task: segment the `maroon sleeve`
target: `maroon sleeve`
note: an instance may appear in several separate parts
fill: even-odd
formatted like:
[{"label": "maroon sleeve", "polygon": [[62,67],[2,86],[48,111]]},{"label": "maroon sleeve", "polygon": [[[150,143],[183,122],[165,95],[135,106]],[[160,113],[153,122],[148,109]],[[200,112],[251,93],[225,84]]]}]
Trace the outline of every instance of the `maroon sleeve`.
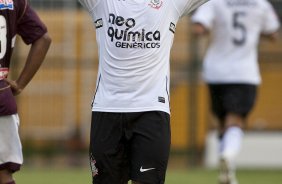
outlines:
[{"label": "maroon sleeve", "polygon": [[23,41],[27,44],[31,44],[32,43],[44,35],[47,31],[47,29],[43,22],[40,19],[34,10],[27,4],[25,10],[23,14],[20,18],[17,24],[17,34],[18,34],[22,37]]}]

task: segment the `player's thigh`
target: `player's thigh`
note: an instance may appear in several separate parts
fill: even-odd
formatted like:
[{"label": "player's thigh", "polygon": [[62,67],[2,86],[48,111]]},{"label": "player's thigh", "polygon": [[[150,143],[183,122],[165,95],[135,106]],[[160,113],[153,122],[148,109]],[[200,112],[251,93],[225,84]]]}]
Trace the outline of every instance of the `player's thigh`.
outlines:
[{"label": "player's thigh", "polygon": [[228,113],[229,112],[239,115],[243,118],[247,116],[254,106],[257,93],[257,87],[256,85],[246,84],[232,84],[234,85],[229,85],[226,89],[225,95],[224,98],[224,107]]},{"label": "player's thigh", "polygon": [[0,167],[1,169],[5,169],[9,171],[14,172],[20,169],[20,167],[23,162],[22,147],[18,131],[19,125],[19,119],[17,114],[13,114],[15,115],[4,116],[0,116]]},{"label": "player's thigh", "polygon": [[163,112],[155,111],[150,112],[145,112],[135,123],[133,134],[131,141],[131,179],[138,182],[152,184],[160,184],[164,183],[168,160],[170,148],[170,141],[171,137],[170,128],[170,117],[167,113]]},{"label": "player's thigh", "polygon": [[101,183],[106,184],[110,183],[123,184],[128,181],[129,175],[128,171],[129,169],[129,163],[127,155],[126,144],[123,139],[122,113],[93,112],[92,117],[90,139],[90,147],[89,151],[90,157],[90,164],[94,183],[97,184]]},{"label": "player's thigh", "polygon": [[224,107],[224,85],[218,84],[209,84],[208,87],[209,87],[210,101],[211,110],[216,117],[221,120],[223,120],[225,115],[226,115],[226,109]]}]

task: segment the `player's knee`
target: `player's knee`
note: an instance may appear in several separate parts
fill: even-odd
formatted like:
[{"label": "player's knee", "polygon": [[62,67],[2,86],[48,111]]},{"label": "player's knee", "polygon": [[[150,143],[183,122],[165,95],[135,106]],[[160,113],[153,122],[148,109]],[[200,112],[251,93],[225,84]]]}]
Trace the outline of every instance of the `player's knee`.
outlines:
[{"label": "player's knee", "polygon": [[243,127],[243,126],[245,119],[242,115],[233,113],[230,113],[226,115],[225,122],[225,128],[227,128],[235,126],[240,127],[240,128]]},{"label": "player's knee", "polygon": [[229,122],[231,123],[226,123],[225,130],[232,127],[237,127],[242,128],[243,127],[243,123],[241,122]]},{"label": "player's knee", "polygon": [[1,170],[0,173],[0,184],[15,184],[15,181],[13,180],[12,173],[7,170]]}]

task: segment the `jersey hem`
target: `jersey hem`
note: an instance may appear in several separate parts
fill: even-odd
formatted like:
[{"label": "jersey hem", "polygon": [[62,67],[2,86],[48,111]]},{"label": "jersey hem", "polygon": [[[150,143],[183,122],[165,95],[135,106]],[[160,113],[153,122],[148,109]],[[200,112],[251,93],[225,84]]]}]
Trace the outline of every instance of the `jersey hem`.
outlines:
[{"label": "jersey hem", "polygon": [[128,108],[124,109],[116,108],[100,108],[94,107],[96,108],[92,108],[92,111],[97,112],[119,112],[117,113],[126,112],[124,113],[131,112],[138,112],[155,111],[162,111],[167,113],[170,114],[170,110],[169,110],[165,108],[154,107],[148,108]]},{"label": "jersey hem", "polygon": [[204,81],[209,84],[247,84],[256,85],[260,85],[261,83],[262,82],[248,81],[241,81],[243,80],[239,81],[241,80],[235,81],[206,81],[208,80]]}]

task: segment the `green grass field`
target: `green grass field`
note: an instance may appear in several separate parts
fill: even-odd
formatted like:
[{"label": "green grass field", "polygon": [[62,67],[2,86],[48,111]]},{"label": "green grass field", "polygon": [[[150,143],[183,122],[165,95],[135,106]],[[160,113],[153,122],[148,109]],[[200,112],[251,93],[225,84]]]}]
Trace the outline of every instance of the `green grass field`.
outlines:
[{"label": "green grass field", "polygon": [[[16,174],[15,177],[17,184],[90,184],[91,182],[90,172],[87,168],[79,169],[73,169],[51,168],[34,168],[24,167],[21,171]],[[167,173],[166,184],[217,184],[217,171],[213,170],[199,169],[175,170],[169,169]],[[238,176],[240,184],[282,184],[282,170],[238,170]]]}]

